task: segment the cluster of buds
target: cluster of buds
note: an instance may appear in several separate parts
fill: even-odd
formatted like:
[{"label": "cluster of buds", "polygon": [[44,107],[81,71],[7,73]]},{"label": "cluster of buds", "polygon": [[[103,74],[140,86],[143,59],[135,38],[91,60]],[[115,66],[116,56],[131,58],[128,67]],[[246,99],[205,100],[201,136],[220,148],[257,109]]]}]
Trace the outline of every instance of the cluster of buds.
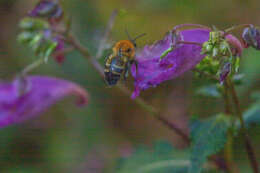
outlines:
[{"label": "cluster of buds", "polygon": [[26,18],[21,21],[20,26],[23,30],[23,31],[18,37],[18,41],[27,45],[32,48],[36,55],[42,57],[49,57],[53,51],[54,51],[57,46],[58,43],[54,40],[52,38],[52,34],[49,29],[49,25],[46,21],[39,19]]},{"label": "cluster of buds", "polygon": [[[22,31],[18,37],[18,41],[22,43],[31,47],[35,54],[40,57],[47,58],[55,52],[64,49],[64,43],[61,36],[55,32],[55,28],[60,22],[63,16],[63,12],[62,9],[58,3],[50,0],[42,0],[37,4],[33,10],[29,12],[29,17],[24,18],[20,23],[20,27]],[[60,54],[54,57],[57,62],[61,63],[64,59],[64,55]]]},{"label": "cluster of buds", "polygon": [[243,48],[241,42],[235,37],[229,34],[227,34],[223,31],[215,30],[210,32],[209,36],[209,40],[203,43],[201,54],[207,55],[206,56],[197,67],[200,70],[208,73],[215,76],[218,76],[220,83],[223,83],[225,80],[230,74],[232,76],[239,71],[240,56]]},{"label": "cluster of buds", "polygon": [[209,40],[207,42],[203,43],[202,50],[202,52],[201,53],[211,57],[214,58],[216,58],[224,56],[229,56],[230,50],[229,44],[228,43],[225,38],[224,33],[221,31],[216,31],[218,30],[210,32],[209,36]]}]

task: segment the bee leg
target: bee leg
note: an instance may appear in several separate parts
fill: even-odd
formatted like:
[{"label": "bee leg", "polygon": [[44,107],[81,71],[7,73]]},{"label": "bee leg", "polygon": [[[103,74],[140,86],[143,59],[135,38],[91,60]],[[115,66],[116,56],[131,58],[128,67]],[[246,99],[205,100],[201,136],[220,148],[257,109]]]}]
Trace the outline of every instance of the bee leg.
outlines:
[{"label": "bee leg", "polygon": [[131,65],[134,64],[136,68],[136,77],[138,73],[138,62],[135,60],[131,60],[129,64],[129,68],[131,68]]},{"label": "bee leg", "polygon": [[130,63],[127,63],[125,69],[123,76],[124,81],[126,81],[126,79],[128,76],[128,71],[130,67]]},{"label": "bee leg", "polygon": [[138,63],[135,59],[133,62],[135,64],[136,70],[136,77],[138,73]]},{"label": "bee leg", "polygon": [[126,79],[128,76],[128,70],[126,70],[123,77],[124,79],[125,82],[126,80]]}]

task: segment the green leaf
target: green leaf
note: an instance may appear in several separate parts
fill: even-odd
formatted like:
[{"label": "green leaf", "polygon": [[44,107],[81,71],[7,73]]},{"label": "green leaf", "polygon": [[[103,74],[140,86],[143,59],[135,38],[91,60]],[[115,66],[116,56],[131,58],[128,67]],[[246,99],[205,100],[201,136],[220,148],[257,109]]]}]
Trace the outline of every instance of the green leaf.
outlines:
[{"label": "green leaf", "polygon": [[245,124],[247,128],[251,126],[252,125],[256,124],[260,124],[260,101],[258,101],[258,102],[254,104],[245,112],[244,112],[243,116],[245,123]]},{"label": "green leaf", "polygon": [[50,56],[57,46],[57,43],[51,40],[45,39],[43,39],[37,43],[34,49],[34,50],[36,54],[42,57],[46,57]]},{"label": "green leaf", "polygon": [[244,74],[237,74],[233,75],[232,79],[235,85],[239,85],[243,84],[244,81],[243,80],[245,76]]},{"label": "green leaf", "polygon": [[27,17],[23,19],[22,19],[19,25],[20,27],[21,28],[28,31],[34,31],[47,29],[49,26],[48,22],[37,18],[31,18]]},{"label": "green leaf", "polygon": [[221,96],[221,94],[218,87],[215,85],[207,85],[209,86],[204,86],[198,89],[196,93],[203,96],[211,97],[216,98],[220,98]]},{"label": "green leaf", "polygon": [[32,32],[24,31],[26,32],[23,32],[19,34],[17,39],[18,41],[19,42],[25,44],[29,44],[37,34],[38,33]]},{"label": "green leaf", "polygon": [[18,35],[18,41],[30,47],[31,47],[35,54],[40,56],[41,57],[47,57],[51,55],[57,46],[58,43],[52,39],[47,37],[41,32],[33,32],[25,31]]},{"label": "green leaf", "polygon": [[250,97],[252,98],[250,99],[254,99],[252,100],[256,101],[260,100],[260,91],[256,91],[252,93]]},{"label": "green leaf", "polygon": [[189,169],[189,173],[200,173],[202,170],[203,165],[206,161],[208,157],[209,156],[215,154],[223,148],[226,142],[227,138],[227,132],[228,130],[231,126],[231,118],[223,114],[219,114],[204,121],[201,121],[197,119],[192,120],[191,125],[191,136],[192,140],[191,157],[191,165]]},{"label": "green leaf", "polygon": [[179,152],[175,149],[168,143],[164,142],[160,142],[153,146],[153,149],[146,148],[142,147],[139,147],[136,152],[133,153],[133,155],[127,158],[121,159],[120,162],[119,166],[116,172],[119,173],[166,173],[170,172],[177,173],[186,173],[188,169],[188,164],[189,166],[190,162],[187,156],[186,157],[184,152]]}]

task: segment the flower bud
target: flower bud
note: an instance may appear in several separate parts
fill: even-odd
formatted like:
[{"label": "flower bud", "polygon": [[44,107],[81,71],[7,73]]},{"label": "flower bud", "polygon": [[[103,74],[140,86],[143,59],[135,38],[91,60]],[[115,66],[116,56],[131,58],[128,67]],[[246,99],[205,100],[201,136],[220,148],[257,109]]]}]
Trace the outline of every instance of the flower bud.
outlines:
[{"label": "flower bud", "polygon": [[251,46],[256,49],[259,50],[260,50],[260,31],[256,28],[254,26],[250,26],[250,27],[245,28],[242,34],[243,41],[246,43],[246,46]]},{"label": "flower bud", "polygon": [[219,77],[220,83],[223,83],[229,74],[230,74],[231,70],[231,63],[227,62],[228,63],[225,63],[220,71],[220,76],[219,74],[220,79]]},{"label": "flower bud", "polygon": [[27,17],[23,19],[22,19],[20,23],[19,24],[20,28],[28,31],[36,31],[46,29],[49,27],[48,23],[46,21],[39,19],[31,18]]},{"label": "flower bud", "polygon": [[32,17],[41,17],[51,19],[58,19],[62,17],[63,13],[63,12],[61,8],[58,3],[54,2],[50,0],[41,0],[29,14]]}]

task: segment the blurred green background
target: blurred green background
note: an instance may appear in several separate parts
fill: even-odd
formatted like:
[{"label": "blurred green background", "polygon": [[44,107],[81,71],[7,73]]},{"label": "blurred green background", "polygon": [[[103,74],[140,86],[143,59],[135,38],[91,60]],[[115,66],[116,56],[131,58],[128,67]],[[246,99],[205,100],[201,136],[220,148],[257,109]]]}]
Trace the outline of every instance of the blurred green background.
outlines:
[{"label": "blurred green background", "polygon": [[[63,172],[83,172],[87,173],[106,172],[112,172],[118,157],[129,153],[135,145],[149,145],[158,140],[168,140],[179,149],[185,147],[180,138],[144,111],[129,98],[114,88],[108,88],[88,62],[77,53],[74,52],[66,56],[66,61],[60,66],[53,60],[49,61],[48,65],[43,65],[32,73],[36,74],[54,76],[73,81],[85,87],[91,96],[90,103],[87,107],[79,108],[75,106],[70,98],[58,103],[39,117],[21,124],[0,130],[0,172],[8,173]],[[94,55],[110,15],[115,8],[125,12],[117,17],[109,41],[112,45],[116,40],[126,39],[125,28],[134,36],[143,33],[148,35],[137,41],[139,48],[163,37],[165,33],[175,25],[183,23],[197,23],[210,26],[214,25],[222,29],[229,27],[236,24],[251,23],[260,26],[260,0],[220,0],[216,1],[210,0],[64,0],[65,11],[73,17],[73,32],[80,38],[81,42],[89,48]],[[203,81],[193,79],[192,73],[189,72],[179,78],[165,82],[156,88],[150,89],[140,95],[160,110],[163,116],[177,123],[182,130],[188,131],[188,117],[194,114],[206,117],[223,110],[222,101],[195,95],[195,90]],[[31,50],[24,46],[17,43],[16,37],[19,32],[18,23],[36,3],[36,0],[0,0],[0,80],[10,80],[26,66],[36,59]],[[244,86],[239,88],[241,101],[244,109],[251,103],[250,94],[260,89],[260,52],[248,48],[243,54],[241,71],[246,75]],[[236,137],[234,144],[234,158],[243,172],[249,171],[248,164],[241,137]],[[252,137],[257,154],[258,162],[260,158],[260,126],[249,129]],[[133,89],[133,82],[131,78],[125,84]]]}]

